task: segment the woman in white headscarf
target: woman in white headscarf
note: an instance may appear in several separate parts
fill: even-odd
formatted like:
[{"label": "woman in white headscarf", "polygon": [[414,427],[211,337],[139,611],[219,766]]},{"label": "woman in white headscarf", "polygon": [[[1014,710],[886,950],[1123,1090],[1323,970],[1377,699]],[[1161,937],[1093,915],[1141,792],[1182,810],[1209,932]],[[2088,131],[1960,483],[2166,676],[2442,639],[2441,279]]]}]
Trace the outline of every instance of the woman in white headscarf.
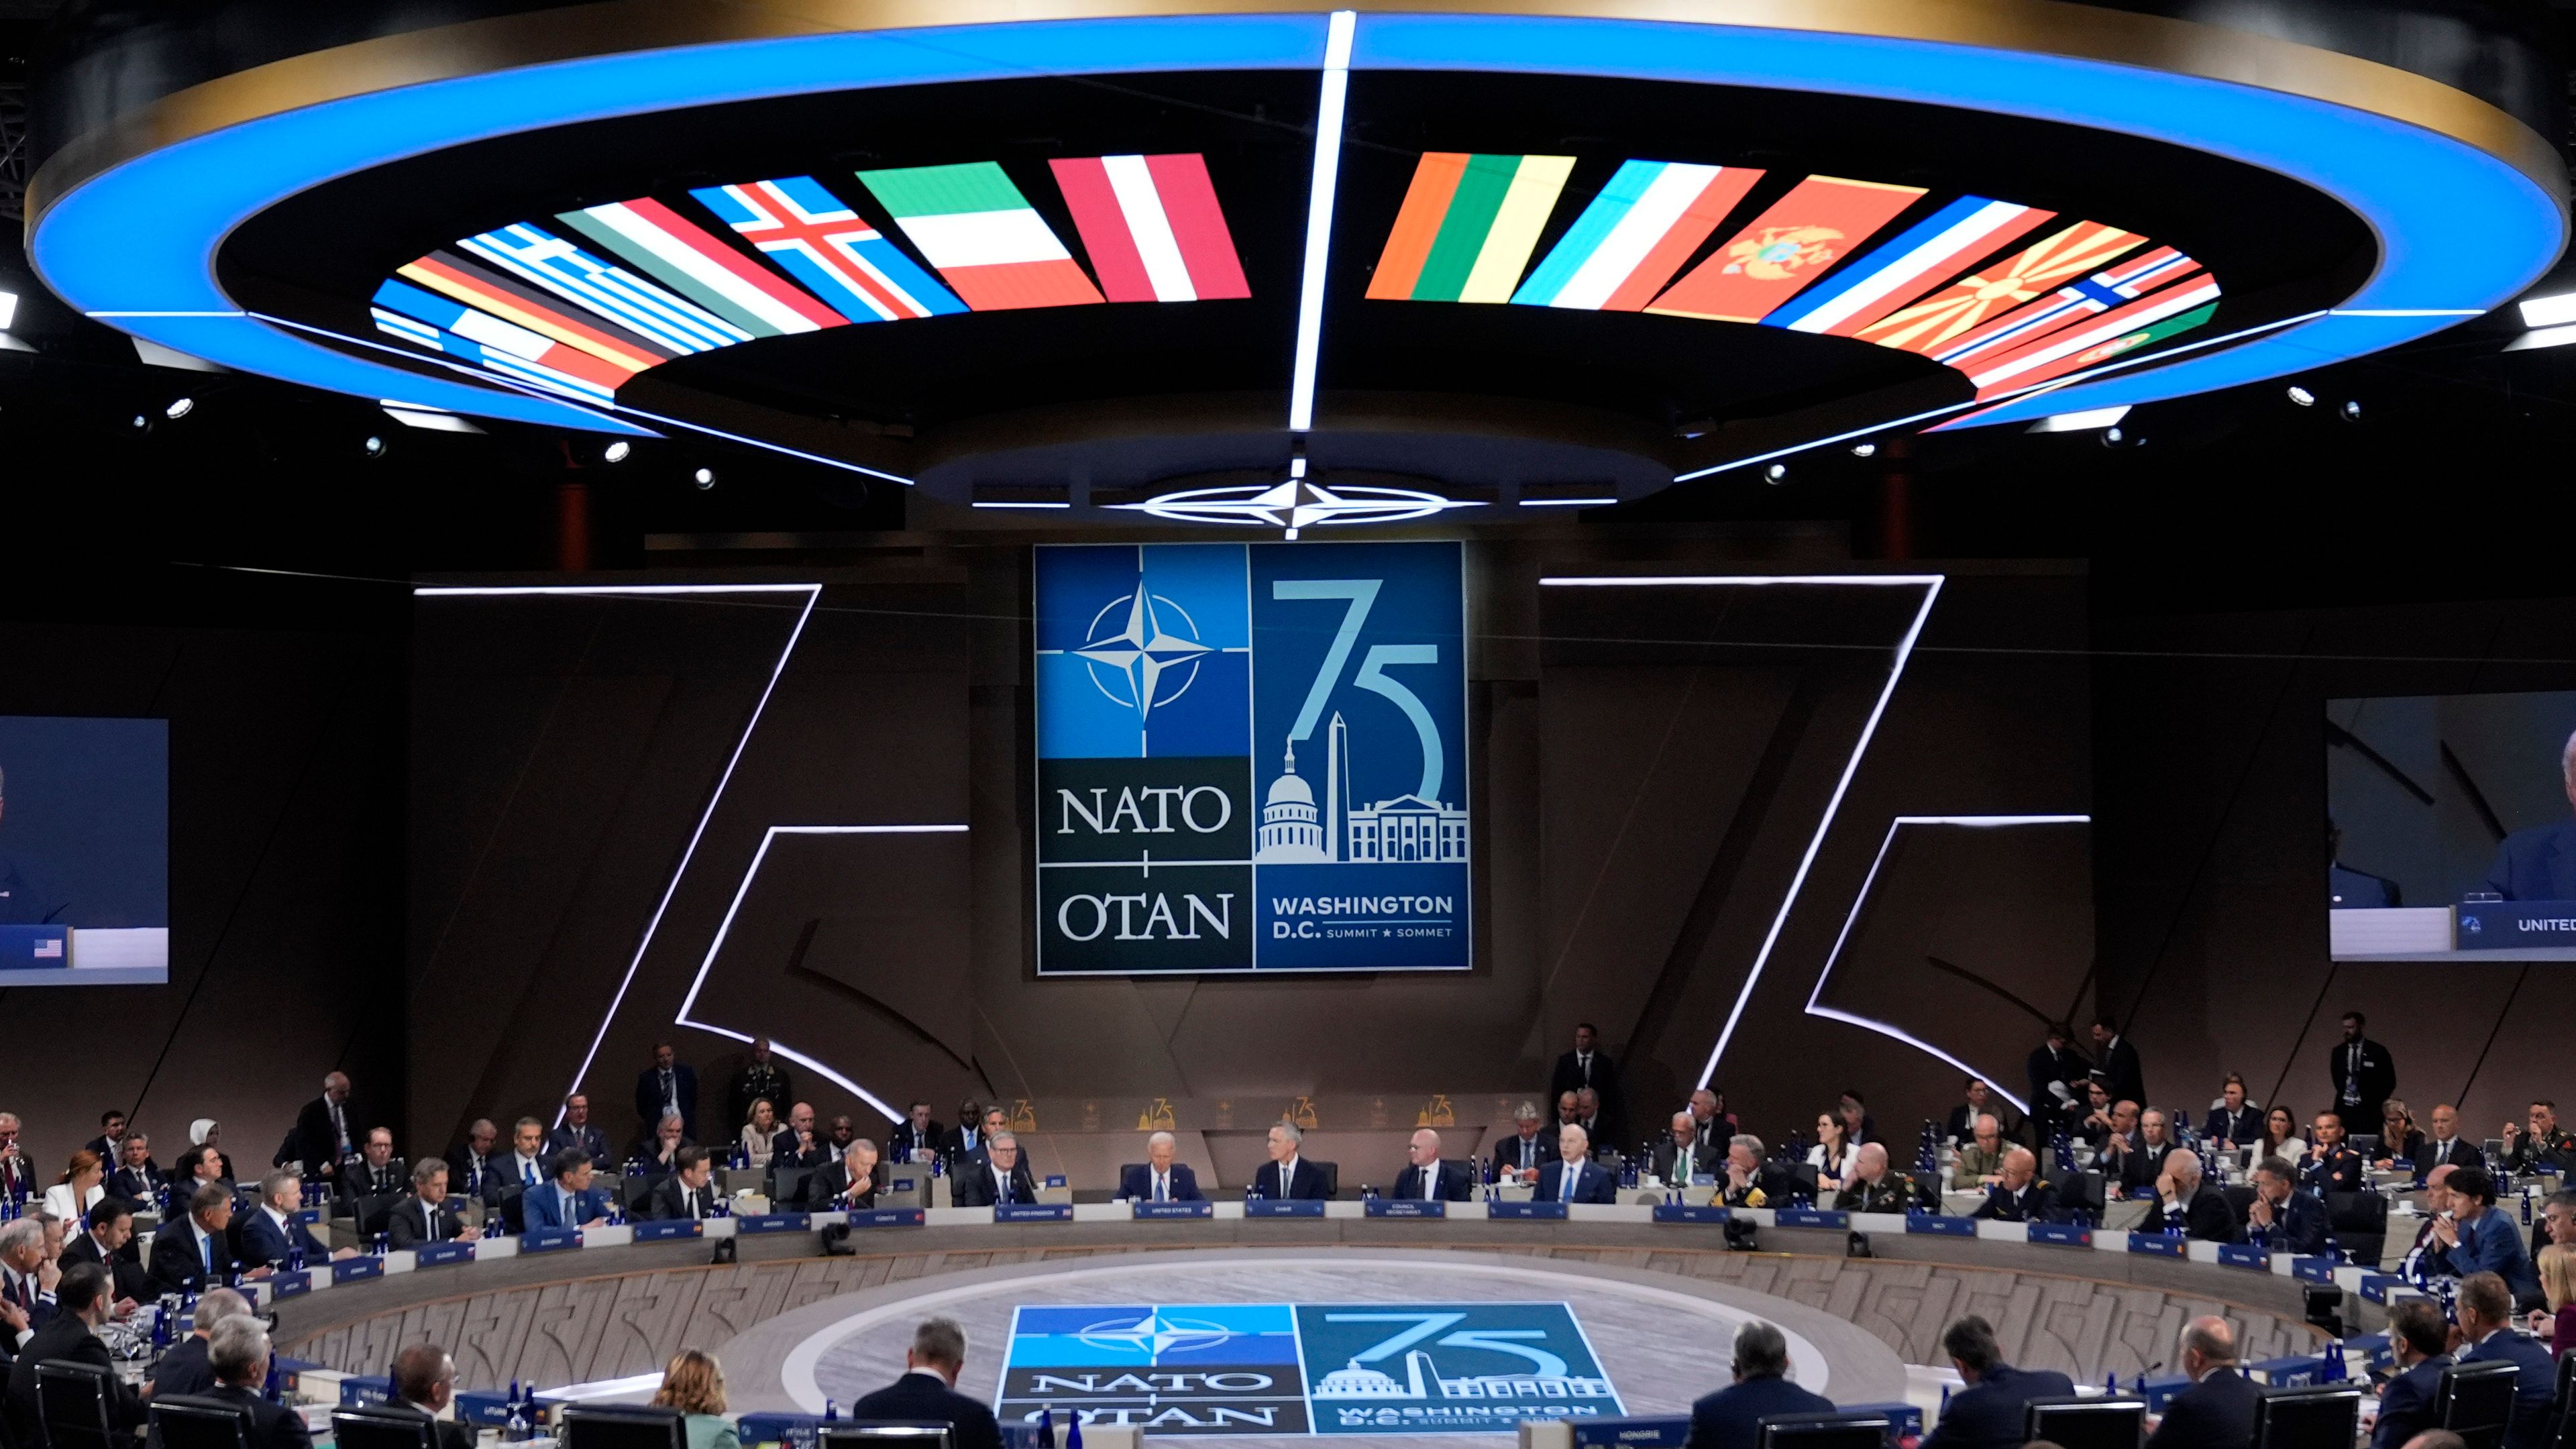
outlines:
[{"label": "woman in white headscarf", "polygon": [[222,1160],[222,1178],[228,1182],[239,1182],[233,1163],[228,1154],[222,1153],[220,1143],[220,1123],[214,1119],[196,1119],[190,1126],[190,1142],[192,1146],[214,1146]]}]

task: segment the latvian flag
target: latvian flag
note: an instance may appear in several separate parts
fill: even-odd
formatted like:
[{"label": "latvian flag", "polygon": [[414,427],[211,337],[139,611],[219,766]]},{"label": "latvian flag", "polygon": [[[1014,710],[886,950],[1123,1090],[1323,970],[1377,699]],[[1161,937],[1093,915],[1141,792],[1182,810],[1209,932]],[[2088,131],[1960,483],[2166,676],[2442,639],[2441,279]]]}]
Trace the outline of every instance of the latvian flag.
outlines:
[{"label": "latvian flag", "polygon": [[769,337],[846,325],[849,319],[747,257],[657,200],[640,198],[562,214],[558,220],[753,337]]},{"label": "latvian flag", "polygon": [[1365,295],[1372,299],[1505,303],[1510,299],[1574,163],[1570,156],[1434,153],[1422,157]]},{"label": "latvian flag", "polygon": [[1060,240],[996,162],[985,162],[865,171],[857,174],[910,240],[973,311],[1100,303],[1102,296]]},{"label": "latvian flag", "polygon": [[1049,162],[1103,291],[1110,302],[1236,299],[1251,295],[1202,155],[1126,155],[1054,160]]},{"label": "latvian flag", "polygon": [[692,196],[783,268],[853,321],[896,320],[966,312],[966,305],[813,178],[799,176],[692,190]]},{"label": "latvian flag", "polygon": [[1648,306],[1648,312],[1748,323],[1763,319],[1819,279],[1873,233],[1922,196],[1924,189],[1813,175],[1803,180]]},{"label": "latvian flag", "polygon": [[1764,318],[1765,325],[1824,335],[1853,336],[1920,293],[1936,279],[1955,276],[1959,268],[2014,241],[2051,218],[2053,213],[2010,202],[1967,196],[1953,202],[1884,245],[1836,270],[1831,277]]},{"label": "latvian flag", "polygon": [[2079,323],[2124,308],[2140,298],[2171,286],[2200,271],[2194,259],[2169,246],[2153,248],[2121,263],[2072,282],[1964,334],[1932,355],[1939,361],[1975,376],[1985,371],[1994,359],[2024,350]]},{"label": "latvian flag", "polygon": [[1757,169],[1631,159],[1620,168],[1512,297],[1515,304],[1586,310],[1639,311],[1663,288],[1764,173]]}]

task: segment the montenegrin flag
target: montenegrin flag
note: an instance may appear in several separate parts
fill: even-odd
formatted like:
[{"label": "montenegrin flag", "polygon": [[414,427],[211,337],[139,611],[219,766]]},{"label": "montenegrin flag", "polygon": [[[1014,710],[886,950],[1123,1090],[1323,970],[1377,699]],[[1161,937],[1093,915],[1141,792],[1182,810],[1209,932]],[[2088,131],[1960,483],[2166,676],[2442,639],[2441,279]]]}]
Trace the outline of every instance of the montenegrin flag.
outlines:
[{"label": "montenegrin flag", "polygon": [[801,283],[856,323],[966,312],[965,305],[845,203],[811,177],[798,176],[693,190],[691,195]]},{"label": "montenegrin flag", "polygon": [[1627,159],[1513,296],[1513,303],[1585,310],[1640,311],[1666,284],[1764,173],[1759,169]]},{"label": "montenegrin flag", "polygon": [[1764,318],[1765,325],[1824,335],[1853,336],[1942,278],[1955,276],[1959,268],[2014,241],[2051,218],[2053,213],[2009,202],[1967,195],[1953,202],[1885,244],[1835,270],[1830,277]]},{"label": "montenegrin flag", "polygon": [[1052,160],[1050,164],[1102,289],[1110,302],[1234,299],[1251,295],[1202,155],[1126,155]]},{"label": "montenegrin flag", "polygon": [[862,171],[858,178],[886,208],[906,236],[973,311],[1100,303],[1102,296],[1060,240],[996,162],[986,162]]},{"label": "montenegrin flag", "polygon": [[1739,322],[1757,322],[1807,288],[1879,228],[1924,194],[1924,189],[1814,175],[1805,179],[1648,306],[1648,312]]},{"label": "montenegrin flag", "polygon": [[1975,270],[1911,303],[1844,333],[1891,348],[1939,356],[1964,334],[2047,293],[2064,283],[2105,266],[2145,240],[2139,235],[2089,221],[2078,221],[2049,235],[2005,261]]},{"label": "montenegrin flag", "polygon": [[1573,157],[1433,153],[1422,156],[1365,295],[1372,299],[1501,303],[1509,301],[1572,167]]},{"label": "montenegrin flag", "polygon": [[559,221],[755,338],[809,332],[848,324],[849,319],[745,256],[658,200],[641,198],[561,214]]}]

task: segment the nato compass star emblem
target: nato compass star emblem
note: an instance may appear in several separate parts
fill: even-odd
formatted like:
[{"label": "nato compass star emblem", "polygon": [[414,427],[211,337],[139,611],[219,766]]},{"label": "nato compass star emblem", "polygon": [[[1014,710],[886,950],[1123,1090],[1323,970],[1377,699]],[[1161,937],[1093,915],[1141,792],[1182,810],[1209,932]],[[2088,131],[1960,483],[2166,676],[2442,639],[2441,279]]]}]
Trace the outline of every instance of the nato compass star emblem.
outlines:
[{"label": "nato compass star emblem", "polygon": [[[1152,594],[1140,579],[1133,593],[1110,602],[1092,621],[1084,646],[1072,652],[1087,661],[1094,685],[1114,703],[1135,709],[1141,724],[1156,705],[1176,701],[1195,680],[1199,659],[1213,650],[1198,640],[1196,625],[1185,610],[1169,598]],[[1110,685],[1113,680],[1124,685],[1124,697]],[[1169,632],[1167,622],[1185,632]],[[1117,632],[1103,634],[1111,626]]]},{"label": "nato compass star emblem", "polygon": [[1097,1348],[1121,1350],[1146,1357],[1148,1362],[1160,1363],[1166,1354],[1194,1352],[1216,1347],[1230,1341],[1235,1335],[1222,1325],[1154,1312],[1140,1319],[1104,1321],[1086,1328],[1075,1335],[1081,1343]]},{"label": "nato compass star emblem", "polygon": [[1297,475],[1281,482],[1191,489],[1162,495],[1140,503],[1109,505],[1179,522],[1280,527],[1291,541],[1306,527],[1409,521],[1430,516],[1446,510],[1482,506],[1478,500],[1455,500],[1424,490],[1373,485],[1337,484],[1329,487]]}]

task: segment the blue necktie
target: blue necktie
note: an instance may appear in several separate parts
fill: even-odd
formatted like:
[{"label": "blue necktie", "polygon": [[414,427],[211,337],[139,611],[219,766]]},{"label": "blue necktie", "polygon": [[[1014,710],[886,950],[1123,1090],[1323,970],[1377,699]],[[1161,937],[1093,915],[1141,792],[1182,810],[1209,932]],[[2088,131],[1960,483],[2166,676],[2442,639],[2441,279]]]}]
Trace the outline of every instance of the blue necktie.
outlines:
[{"label": "blue necktie", "polygon": [[526,1185],[532,1187],[537,1185],[537,1179],[532,1162],[523,1162],[523,1174]]},{"label": "blue necktie", "polygon": [[199,1239],[204,1269],[210,1275],[213,1270],[213,1264],[211,1244],[211,1236],[201,1233]]}]

